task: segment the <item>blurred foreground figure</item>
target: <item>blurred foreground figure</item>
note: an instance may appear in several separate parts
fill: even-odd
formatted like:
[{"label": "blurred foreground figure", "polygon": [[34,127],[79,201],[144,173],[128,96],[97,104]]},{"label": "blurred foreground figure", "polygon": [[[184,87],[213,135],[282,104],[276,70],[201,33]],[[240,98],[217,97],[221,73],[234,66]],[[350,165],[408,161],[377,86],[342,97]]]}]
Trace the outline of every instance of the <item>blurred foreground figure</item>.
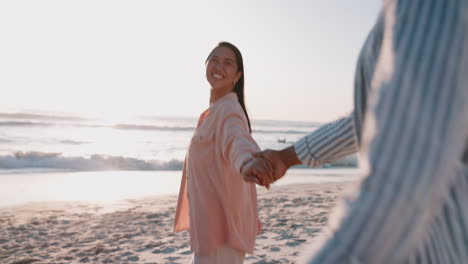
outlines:
[{"label": "blurred foreground figure", "polygon": [[282,177],[290,166],[301,163],[314,167],[328,163],[355,152],[359,151],[359,162],[363,176],[359,188],[354,195],[346,196],[338,206],[320,242],[316,243],[303,262],[316,264],[367,263],[468,263],[468,41],[468,0],[389,0],[384,2],[384,6],[376,24],[365,43],[358,60],[355,79],[355,109],[350,115],[337,121],[323,126],[300,140],[292,147],[279,151],[267,150],[256,155],[266,159],[274,167],[274,178],[266,174],[253,176],[252,171],[243,171],[244,180],[269,184]]}]

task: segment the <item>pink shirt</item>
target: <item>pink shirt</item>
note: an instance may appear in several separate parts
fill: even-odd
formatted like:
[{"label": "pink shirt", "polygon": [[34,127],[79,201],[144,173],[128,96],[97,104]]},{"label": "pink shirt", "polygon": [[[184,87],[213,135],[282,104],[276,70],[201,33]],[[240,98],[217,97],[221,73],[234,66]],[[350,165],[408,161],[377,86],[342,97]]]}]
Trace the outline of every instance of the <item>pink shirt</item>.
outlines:
[{"label": "pink shirt", "polygon": [[174,231],[180,231],[190,229],[191,250],[198,254],[207,254],[224,244],[248,253],[253,253],[256,235],[259,231],[259,224],[257,206],[257,197],[255,184],[245,182],[240,175],[240,168],[244,163],[252,158],[251,152],[261,151],[249,132],[246,118],[235,93],[229,93],[215,102],[200,116],[197,127],[192,138],[184,164],[182,179],[175,219]]}]

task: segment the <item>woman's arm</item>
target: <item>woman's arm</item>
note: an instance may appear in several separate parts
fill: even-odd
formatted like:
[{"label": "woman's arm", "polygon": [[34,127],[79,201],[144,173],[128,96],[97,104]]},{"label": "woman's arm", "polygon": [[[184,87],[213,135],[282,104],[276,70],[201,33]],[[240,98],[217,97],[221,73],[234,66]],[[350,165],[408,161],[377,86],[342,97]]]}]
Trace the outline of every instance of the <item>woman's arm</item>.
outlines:
[{"label": "woman's arm", "polygon": [[[268,163],[260,159],[253,157],[253,153],[260,151],[260,149],[258,145],[250,134],[246,119],[240,107],[226,107],[221,115],[222,117],[218,127],[217,132],[219,139],[219,155],[221,155],[225,161],[229,162],[231,167],[240,175],[243,171],[244,167],[254,167],[253,172],[249,175],[251,176],[259,174],[271,175],[271,168]],[[254,162],[255,166],[251,166]]]}]

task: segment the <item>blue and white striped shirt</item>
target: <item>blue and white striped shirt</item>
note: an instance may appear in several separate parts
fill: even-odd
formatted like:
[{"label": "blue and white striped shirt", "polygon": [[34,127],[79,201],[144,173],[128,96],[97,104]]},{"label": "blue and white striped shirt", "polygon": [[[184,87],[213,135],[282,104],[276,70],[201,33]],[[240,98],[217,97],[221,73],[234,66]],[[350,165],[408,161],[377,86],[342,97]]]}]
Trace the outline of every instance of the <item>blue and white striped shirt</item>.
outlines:
[{"label": "blue and white striped shirt", "polygon": [[358,263],[468,263],[468,0],[386,0],[383,9],[360,54],[355,79],[355,108],[352,114],[337,121],[323,126],[297,142],[294,147],[300,160],[312,167],[333,161],[359,150],[359,162],[364,175],[355,195],[344,197],[323,234],[324,237],[306,263],[323,264]]}]

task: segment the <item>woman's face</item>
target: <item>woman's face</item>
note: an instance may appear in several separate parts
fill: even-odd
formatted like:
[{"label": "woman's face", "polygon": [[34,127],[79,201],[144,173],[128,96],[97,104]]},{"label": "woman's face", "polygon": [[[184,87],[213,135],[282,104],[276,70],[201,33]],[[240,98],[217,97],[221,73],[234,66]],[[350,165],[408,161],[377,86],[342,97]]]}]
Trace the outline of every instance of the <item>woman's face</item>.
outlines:
[{"label": "woman's face", "polygon": [[238,67],[235,54],[230,48],[222,46],[215,48],[215,49],[210,56],[206,65],[206,76],[208,81],[213,89],[226,89],[232,91],[236,82],[240,79],[242,73],[238,71]]}]

